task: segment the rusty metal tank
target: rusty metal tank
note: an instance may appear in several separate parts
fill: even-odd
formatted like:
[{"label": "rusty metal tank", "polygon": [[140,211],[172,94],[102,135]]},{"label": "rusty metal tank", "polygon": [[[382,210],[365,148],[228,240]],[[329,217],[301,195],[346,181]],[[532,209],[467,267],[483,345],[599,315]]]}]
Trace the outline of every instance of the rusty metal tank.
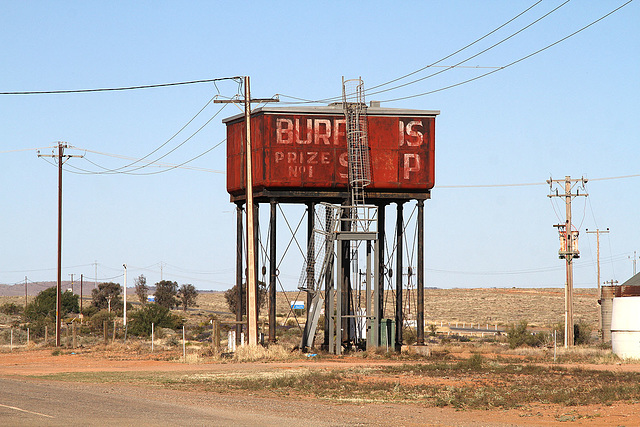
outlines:
[{"label": "rusty metal tank", "polygon": [[[347,191],[348,171],[346,137],[346,124],[341,104],[322,107],[264,107],[255,109],[251,116],[251,134],[254,190],[257,197],[275,194],[281,196],[325,196]],[[427,198],[434,185],[435,173],[434,145],[435,119],[440,111],[398,109],[370,107],[367,112],[369,145],[371,162],[372,184],[365,190],[373,197],[396,197],[405,194]],[[243,197],[246,184],[244,136],[245,132],[244,116],[240,114],[223,120],[227,127],[227,188],[232,200]]]},{"label": "rusty metal tank", "polygon": [[615,286],[601,286],[601,292],[600,305],[602,320],[602,334],[603,342],[611,342],[612,338],[611,330],[611,326],[613,306],[613,299],[616,298],[640,296],[640,286],[636,285],[617,285]]}]

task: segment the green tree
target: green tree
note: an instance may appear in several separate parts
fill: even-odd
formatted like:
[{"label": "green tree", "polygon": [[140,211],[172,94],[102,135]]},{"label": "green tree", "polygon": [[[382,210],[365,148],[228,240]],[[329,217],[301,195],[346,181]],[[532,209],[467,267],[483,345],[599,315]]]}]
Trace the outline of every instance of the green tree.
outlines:
[{"label": "green tree", "polygon": [[[237,291],[238,293],[237,285],[234,285],[233,287],[227,290],[224,294],[225,300],[230,311],[234,314],[236,314]],[[258,280],[258,293],[257,297],[258,309],[258,313],[265,304],[267,299],[267,290],[266,283]],[[242,315],[246,315],[246,284],[242,284],[242,297],[245,302],[243,305]]]},{"label": "green tree", "polygon": [[[37,321],[47,319],[51,319],[55,321],[56,313],[56,303],[57,291],[56,287],[51,287],[42,291],[36,296],[32,302],[28,304],[25,313],[25,317],[27,321]],[[61,294],[61,318],[71,313],[75,313],[79,312],[79,297],[68,290]]]},{"label": "green tree", "polygon": [[135,292],[141,304],[144,305],[147,303],[148,289],[149,289],[146,283],[146,278],[144,275],[140,275],[139,277],[135,279]]},{"label": "green tree", "polygon": [[99,283],[98,287],[92,290],[92,305],[100,309],[106,309],[110,306],[113,311],[123,305],[120,297],[121,291],[121,287],[119,284],[111,282]]},{"label": "green tree", "polygon": [[192,306],[196,306],[196,301],[198,293],[194,285],[190,284],[183,284],[180,288],[178,292],[178,297],[183,307],[183,311],[186,312],[188,307]]},{"label": "green tree", "polygon": [[178,285],[177,282],[163,280],[155,284],[155,302],[159,305],[167,308],[172,309],[178,305],[178,301],[176,297],[178,289]]},{"label": "green tree", "polygon": [[152,327],[152,322],[157,329],[159,327],[175,329],[181,326],[184,320],[179,316],[172,314],[169,309],[156,303],[150,303],[132,313],[130,317],[130,321],[128,325],[128,330],[130,334],[141,336],[147,336],[151,335]]}]

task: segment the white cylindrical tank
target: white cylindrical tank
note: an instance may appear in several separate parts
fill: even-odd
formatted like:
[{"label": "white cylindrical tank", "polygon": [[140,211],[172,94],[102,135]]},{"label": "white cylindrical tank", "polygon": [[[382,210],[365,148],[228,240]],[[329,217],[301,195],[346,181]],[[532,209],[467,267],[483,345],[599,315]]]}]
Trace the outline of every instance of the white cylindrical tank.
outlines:
[{"label": "white cylindrical tank", "polygon": [[612,351],[621,358],[640,358],[640,296],[632,296],[630,297],[618,297],[613,299],[611,325]]}]

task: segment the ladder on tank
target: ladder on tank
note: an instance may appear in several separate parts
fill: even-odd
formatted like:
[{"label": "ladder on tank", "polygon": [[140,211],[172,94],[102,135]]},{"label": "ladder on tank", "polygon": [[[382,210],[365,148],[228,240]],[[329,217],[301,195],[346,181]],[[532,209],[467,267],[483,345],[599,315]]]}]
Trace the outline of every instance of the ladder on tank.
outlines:
[{"label": "ladder on tank", "polygon": [[343,80],[343,88],[342,92],[343,106],[346,122],[346,128],[348,159],[348,169],[349,187],[351,195],[351,205],[354,210],[353,214],[357,217],[359,207],[365,205],[364,190],[371,182],[371,170],[368,141],[367,120],[367,110],[364,95],[364,84],[361,79]]},{"label": "ladder on tank", "polygon": [[[323,226],[314,228],[310,238],[307,256],[299,282],[299,289],[311,294],[311,303],[308,309],[308,315],[302,337],[301,350],[312,348],[320,313],[325,300],[321,296],[321,288],[326,276],[331,274],[334,250],[334,243],[338,240],[356,241],[361,240],[372,240],[377,233],[371,230],[377,222],[377,207],[365,205],[365,187],[371,183],[371,168],[368,142],[367,119],[363,80],[359,79],[343,80],[343,109],[345,114],[348,158],[348,173],[351,206],[341,206],[324,203],[319,204],[324,210],[324,221],[319,221]],[[321,268],[317,272],[315,267],[322,258]],[[340,344],[336,344],[336,352],[340,353]],[[341,337],[338,326],[336,336]],[[341,318],[340,312],[336,318]]]}]

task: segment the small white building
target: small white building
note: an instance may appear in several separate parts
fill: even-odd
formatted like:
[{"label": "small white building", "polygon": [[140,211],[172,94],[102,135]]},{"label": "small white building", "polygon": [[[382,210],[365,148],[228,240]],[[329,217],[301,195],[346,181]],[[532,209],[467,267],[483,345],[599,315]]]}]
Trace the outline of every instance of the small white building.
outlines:
[{"label": "small white building", "polygon": [[640,359],[640,298],[635,291],[640,283],[640,274],[637,274],[621,285],[620,296],[613,297],[611,315],[611,335],[612,351],[621,358],[631,358]]}]

